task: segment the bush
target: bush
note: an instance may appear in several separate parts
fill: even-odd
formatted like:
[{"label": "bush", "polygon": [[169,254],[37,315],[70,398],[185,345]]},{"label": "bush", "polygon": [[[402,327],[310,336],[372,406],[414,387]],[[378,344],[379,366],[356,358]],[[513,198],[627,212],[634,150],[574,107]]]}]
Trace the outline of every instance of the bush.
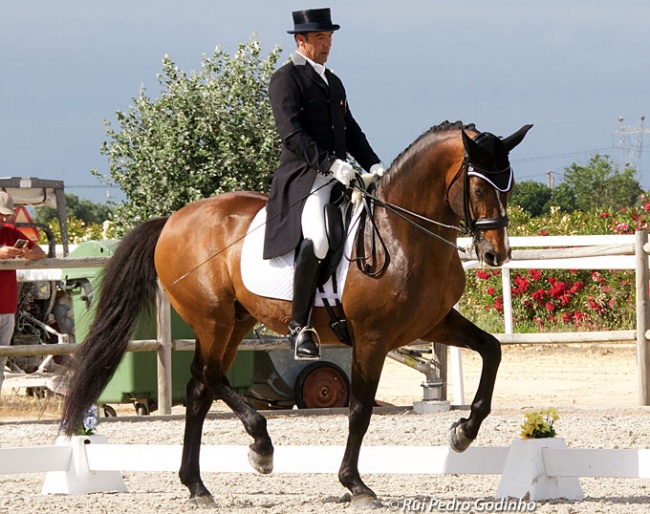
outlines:
[{"label": "bush", "polygon": [[[635,270],[530,270],[511,270],[511,287],[514,331],[519,333],[543,331],[580,331],[634,329],[636,317],[635,292]],[[632,234],[638,230],[647,230],[650,219],[650,201],[642,194],[640,207],[626,208],[588,213],[577,211],[567,215],[554,208],[550,215],[534,218],[519,207],[509,209],[511,236],[542,235]],[[464,295],[459,303],[459,309],[464,315],[487,331],[500,333],[504,331],[503,312],[503,290],[500,270],[477,269],[466,272],[467,283]]]}]

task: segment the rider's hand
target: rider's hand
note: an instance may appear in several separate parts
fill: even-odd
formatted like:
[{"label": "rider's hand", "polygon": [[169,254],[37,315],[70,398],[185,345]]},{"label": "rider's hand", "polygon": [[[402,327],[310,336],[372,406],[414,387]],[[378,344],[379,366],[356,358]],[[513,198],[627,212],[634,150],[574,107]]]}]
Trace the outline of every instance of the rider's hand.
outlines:
[{"label": "rider's hand", "polygon": [[348,163],[340,159],[336,159],[332,165],[330,171],[333,177],[347,187],[348,187],[355,175],[353,167]]},{"label": "rider's hand", "polygon": [[383,164],[381,162],[376,164],[375,164],[370,168],[369,173],[373,174],[377,177],[381,177],[385,174],[386,170]]}]

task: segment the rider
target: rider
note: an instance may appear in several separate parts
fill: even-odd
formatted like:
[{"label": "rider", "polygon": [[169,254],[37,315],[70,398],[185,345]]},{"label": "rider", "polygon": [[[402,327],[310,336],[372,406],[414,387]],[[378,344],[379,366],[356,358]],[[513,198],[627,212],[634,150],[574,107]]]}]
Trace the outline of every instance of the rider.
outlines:
[{"label": "rider", "polygon": [[329,54],[333,32],[341,27],[332,23],[329,8],[293,11],[294,29],[287,32],[293,35],[298,48],[288,62],[274,73],[269,86],[269,94],[275,120],[282,142],[280,165],[272,178],[267,210],[267,222],[264,251],[264,259],[280,256],[296,250],[294,273],[292,318],[289,327],[289,339],[298,359],[319,359],[319,349],[314,340],[311,316],[321,261],[325,258],[329,248],[324,219],[324,206],[330,202],[330,197],[335,180],[348,187],[354,176],[353,166],[346,162],[348,152],[366,170],[380,177],[386,171],[350,111],[342,81],[324,66]]}]

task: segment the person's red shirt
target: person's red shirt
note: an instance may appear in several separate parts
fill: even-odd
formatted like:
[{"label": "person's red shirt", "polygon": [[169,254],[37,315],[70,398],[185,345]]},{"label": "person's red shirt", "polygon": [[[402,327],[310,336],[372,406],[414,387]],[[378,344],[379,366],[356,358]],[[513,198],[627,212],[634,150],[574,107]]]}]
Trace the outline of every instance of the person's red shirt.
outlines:
[{"label": "person's red shirt", "polygon": [[[18,287],[15,270],[0,270],[0,314],[11,314],[16,312],[18,300]],[[32,248],[35,244],[26,237],[22,232],[11,225],[4,225],[0,230],[0,246],[13,246],[18,239],[27,239],[27,248]]]}]

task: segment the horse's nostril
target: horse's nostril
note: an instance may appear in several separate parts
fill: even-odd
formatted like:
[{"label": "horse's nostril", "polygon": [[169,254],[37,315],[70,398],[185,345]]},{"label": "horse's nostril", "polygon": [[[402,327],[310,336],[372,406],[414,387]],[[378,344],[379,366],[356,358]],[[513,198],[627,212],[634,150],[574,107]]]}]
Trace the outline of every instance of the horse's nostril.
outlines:
[{"label": "horse's nostril", "polygon": [[485,257],[485,261],[492,266],[496,266],[495,267],[499,266],[500,262],[496,254],[491,252],[486,252]]}]

